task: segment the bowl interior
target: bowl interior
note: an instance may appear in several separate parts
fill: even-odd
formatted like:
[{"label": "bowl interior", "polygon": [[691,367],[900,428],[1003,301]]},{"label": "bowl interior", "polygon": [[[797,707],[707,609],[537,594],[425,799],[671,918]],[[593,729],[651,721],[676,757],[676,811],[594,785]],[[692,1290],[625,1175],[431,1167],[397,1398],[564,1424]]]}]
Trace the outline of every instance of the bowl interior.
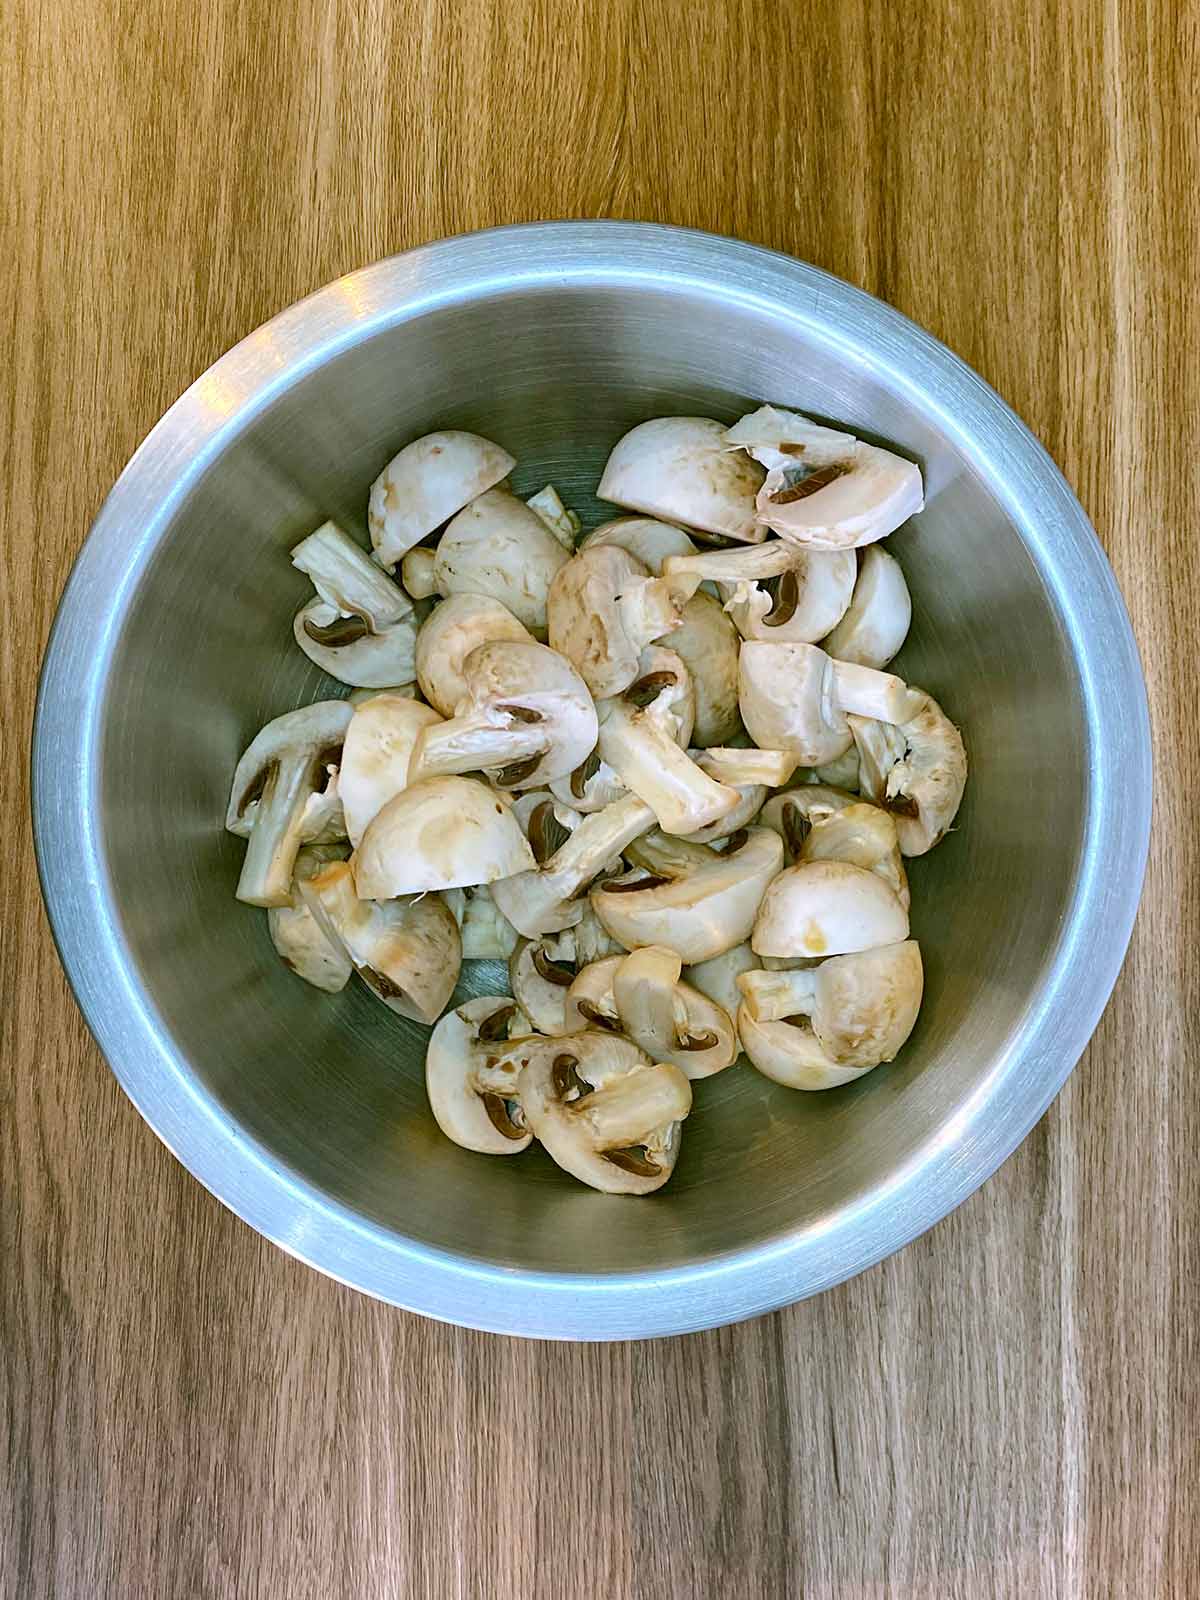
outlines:
[{"label": "bowl interior", "polygon": [[[567,281],[464,297],[387,327],[283,388],[205,468],[130,595],[101,716],[99,830],[113,898],[145,992],[202,1091],[291,1174],[375,1227],[444,1251],[511,1268],[598,1273],[663,1271],[818,1226],[835,1211],[882,1192],[902,1165],[950,1130],[1006,1053],[1056,945],[1076,881],[1087,800],[1086,722],[1066,633],[1038,571],[995,491],[957,450],[942,424],[853,350],[712,287],[662,289]],[[763,398],[829,419],[908,453],[925,471],[929,508],[890,542],[914,593],[914,626],[895,670],[932,692],[964,730],[973,771],[956,831],[928,858],[912,863],[913,925],[926,961],[926,999],[915,1034],[895,1063],[838,1092],[804,1096],[774,1086],[743,1063],[699,1086],[674,1179],[658,1197],[637,1203],[600,1197],[572,1182],[536,1149],[513,1160],[474,1156],[444,1141],[427,1111],[422,1072],[425,1030],[395,1018],[358,986],[325,998],[284,971],[268,942],[265,914],[234,902],[242,845],[221,828],[229,780],[239,752],[264,720],[306,701],[345,692],[306,662],[291,640],[291,614],[312,591],[288,562],[288,547],[327,516],[364,539],[367,487],[401,443],[436,426],[468,427],[498,440],[518,458],[515,486],[527,494],[552,481],[590,526],[614,513],[591,496],[610,445],[633,423],[656,414],[703,414],[730,420]],[[497,966],[471,974],[475,992],[496,992]],[[207,404],[226,404],[215,380]]]}]

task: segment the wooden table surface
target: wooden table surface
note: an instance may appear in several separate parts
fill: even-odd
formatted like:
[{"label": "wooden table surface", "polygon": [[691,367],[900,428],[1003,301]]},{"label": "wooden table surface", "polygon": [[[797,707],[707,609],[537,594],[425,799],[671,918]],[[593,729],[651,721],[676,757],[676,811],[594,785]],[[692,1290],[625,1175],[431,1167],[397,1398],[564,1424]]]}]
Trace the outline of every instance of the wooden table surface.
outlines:
[{"label": "wooden table surface", "polygon": [[[8,1597],[700,1597],[1146,1597],[1200,1594],[1198,1252],[1200,828],[1194,768],[1200,632],[1196,442],[1200,386],[1195,9],[1128,0],[880,5],[719,0],[10,0],[0,50],[0,649],[4,835],[18,868],[4,886],[0,1102],[1,1595]],[[548,1346],[460,1332],[370,1302],[286,1258],[228,1213],[177,1165],[126,1102],[79,1019],[51,945],[32,868],[25,758],[37,667],[59,590],[107,486],[165,406],[224,349],[282,306],[346,270],[435,236],[511,220],[595,215],[666,220],[733,234],[803,256],[888,300],[937,334],[988,378],[1046,442],[1090,512],[1127,596],[1144,656],[1156,733],[1158,804],[1146,895],[1126,969],[1090,1050],[1052,1111],[996,1177],[929,1235],[852,1283],[792,1310],[710,1335],[605,1348]]]}]

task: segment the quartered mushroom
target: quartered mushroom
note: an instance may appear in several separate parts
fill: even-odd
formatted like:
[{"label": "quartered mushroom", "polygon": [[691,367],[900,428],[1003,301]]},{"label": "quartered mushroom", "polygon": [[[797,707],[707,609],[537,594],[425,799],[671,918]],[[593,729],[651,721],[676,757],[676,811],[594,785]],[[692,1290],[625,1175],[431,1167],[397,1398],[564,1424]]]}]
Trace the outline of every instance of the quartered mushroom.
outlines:
[{"label": "quartered mushroom", "polygon": [[525,1117],[518,1082],[521,1061],[514,1052],[508,1031],[517,1009],[508,997],[481,997],[465,1002],[440,1020],[430,1036],[426,1055],[425,1078],[430,1107],[441,1131],[456,1144],[481,1154],[516,1155],[528,1147],[533,1136]]},{"label": "quartered mushroom", "polygon": [[894,890],[876,872],[842,861],[802,861],[778,874],[765,893],[751,934],[752,949],[761,957],[822,957],[859,951],[906,940],[909,932],[908,915]]},{"label": "quartered mushroom", "polygon": [[368,517],[369,530],[378,563],[389,569],[407,552],[479,496],[506,478],[516,464],[514,458],[499,446],[475,434],[455,429],[432,433],[410,443],[389,462],[370,490]]},{"label": "quartered mushroom", "polygon": [[442,890],[442,897],[450,909],[459,928],[462,944],[463,960],[509,960],[520,937],[496,906],[490,890],[485,884],[467,888],[459,887]]},{"label": "quartered mushroom", "polygon": [[547,611],[550,645],[572,662],[596,699],[608,698],[625,690],[638,675],[640,655],[646,645],[671,631],[678,624],[683,604],[665,579],[651,577],[647,568],[630,553],[616,545],[599,545],[583,550],[558,571],[550,588]]},{"label": "quartered mushroom", "polygon": [[860,758],[860,782],[864,795],[895,816],[901,852],[908,857],[924,854],[936,845],[950,828],[961,803],[967,775],[967,758],[961,735],[934,699],[918,689],[911,692],[919,697],[918,710],[900,726],[854,716],[849,719]]},{"label": "quartered mushroom", "polygon": [[769,470],[756,499],[759,524],[794,542],[827,549],[843,549],[863,545],[887,536],[924,507],[921,473],[914,464],[886,450],[868,444],[853,435],[817,425],[798,413],[765,406],[738,421],[724,436],[728,445],[745,451]]},{"label": "quartered mushroom", "polygon": [[630,950],[650,945],[663,945],[675,950],[687,965],[706,961],[749,939],[763,894],[783,866],[783,842],[769,829],[755,827],[729,841],[724,852],[654,833],[638,843],[635,857],[631,842],[627,852],[642,865],[625,877],[604,883],[591,892],[591,904],[599,920],[613,938]]},{"label": "quartered mushroom", "polygon": [[858,550],[859,566],[851,602],[842,618],[822,642],[826,651],[839,659],[878,669],[885,668],[903,645],[911,623],[912,607],[909,591],[900,564],[877,543]]},{"label": "quartered mushroom", "polygon": [[246,750],[235,768],[225,827],[249,840],[236,894],[239,900],[259,906],[287,906],[290,901],[294,865],[301,844],[345,835],[331,831],[341,816],[341,808],[324,798],[332,772],[340,762],[343,742],[354,708],[345,701],[321,701],[283,715],[266,724]]},{"label": "quartered mushroom", "polygon": [[418,546],[406,552],[400,565],[402,587],[412,600],[417,601],[432,599],[437,595],[436,570],[436,551],[430,547]]},{"label": "quartered mushroom", "polygon": [[498,787],[509,789],[537,788],[573,771],[597,743],[597,712],[586,684],[562,655],[534,641],[503,640],[478,646],[461,664],[466,690],[453,718],[428,726],[419,737],[411,766],[416,779],[485,770]]},{"label": "quartered mushroom", "polygon": [[739,981],[744,997],[737,1024],[749,1059],[763,1074],[789,1087],[816,1091],[852,1081],[880,1064],[893,1060],[912,1032],[919,1010],[923,989],[923,971],[918,943],[909,940],[861,952],[837,956],[801,970],[746,972]]},{"label": "quartered mushroom", "polygon": [[355,707],[345,735],[338,781],[347,837],[356,848],[366,828],[380,809],[407,786],[413,749],[423,729],[442,720],[436,710],[410,697],[391,692],[379,692]]},{"label": "quartered mushroom", "polygon": [[701,748],[724,744],[736,737],[742,729],[738,700],[738,660],[740,636],[716,597],[699,591],[684,606],[680,623],[668,636],[669,647],[682,659],[692,679],[695,702],[695,715],[692,743]]},{"label": "quartered mushroom", "polygon": [[[798,853],[801,861],[844,861],[875,873],[892,889],[906,914],[910,905],[910,892],[900,850],[895,819],[881,808],[859,800],[812,821]],[[785,800],[805,791],[791,791]]]},{"label": "quartered mushroom", "polygon": [[720,1006],[734,1022],[736,1029],[737,1013],[743,999],[737,980],[745,973],[758,970],[761,964],[747,941],[708,960],[685,967],[683,975],[686,982]]},{"label": "quartered mushroom", "polygon": [[677,953],[668,947],[648,946],[627,955],[614,956],[582,968],[566,995],[565,1018],[568,1029],[591,1027],[622,1032],[656,1061],[672,1061],[690,1080],[711,1076],[733,1063],[739,1050],[732,1019],[725,1009],[681,979],[682,964]]},{"label": "quartered mushroom", "polygon": [[449,776],[412,783],[378,812],[365,831],[353,862],[357,889],[364,899],[381,900],[433,890],[489,884],[534,868],[532,851],[510,809],[487,785],[473,778]]},{"label": "quartered mushroom", "polygon": [[458,978],[462,957],[459,931],[452,913],[439,897],[425,895],[410,899],[392,899],[382,903],[359,899],[350,862],[336,862],[297,884],[299,896],[328,938],[341,944],[366,986],[395,1013],[412,1020],[432,1024],[448,1002]]},{"label": "quartered mushroom", "polygon": [[652,575],[660,577],[663,563],[670,557],[694,554],[697,547],[685,531],[672,524],[648,517],[626,516],[605,523],[589,532],[578,545],[580,551],[599,545],[614,545],[624,549],[642,563]]},{"label": "quartered mushroom", "polygon": [[696,760],[703,770],[723,784],[741,789],[749,787],[779,788],[790,781],[799,764],[799,757],[795,752],[787,750],[713,746],[697,753]]},{"label": "quartered mushroom", "polygon": [[567,995],[579,969],[618,953],[620,948],[608,935],[584,901],[583,916],[574,927],[528,939],[520,939],[510,959],[509,972],[513,994],[538,1031],[551,1036],[569,1031],[564,1014]]},{"label": "quartered mushroom", "polygon": [[672,557],[665,564],[664,575],[677,586],[695,588],[704,580],[717,582],[727,611],[743,638],[773,640],[777,642],[814,642],[830,632],[847,610],[855,585],[857,566],[854,551],[808,550],[777,538],[752,548],[701,551],[692,556]]},{"label": "quartered mushroom", "polygon": [[438,543],[435,570],[438,591],[446,596],[458,593],[485,595],[501,602],[537,638],[546,638],[548,593],[554,576],[570,557],[539,515],[507,490],[494,488],[479,496],[452,520]]},{"label": "quartered mushroom", "polygon": [[468,656],[482,644],[502,642],[532,642],[532,635],[502,603],[488,596],[456,593],[438,604],[423,624],[417,638],[415,663],[417,679],[424,697],[445,717],[453,716],[459,703],[469,693],[462,665]]},{"label": "quartered mushroom", "polygon": [[838,684],[832,659],[815,645],[747,641],[743,644],[739,659],[739,704],[746,729],[760,748],[792,751],[803,766],[819,766],[841,756],[854,740],[838,698]]},{"label": "quartered mushroom", "polygon": [[769,827],[779,834],[784,843],[786,860],[791,865],[799,856],[813,824],[831,816],[856,803],[859,796],[832,786],[820,784],[802,784],[770,798],[763,806],[759,820],[763,826]]},{"label": "quartered mushroom", "polygon": [[312,877],[330,863],[344,859],[347,853],[345,845],[308,845],[299,851],[293,872],[293,891],[290,905],[267,908],[268,930],[273,944],[284,965],[309,984],[327,993],[341,992],[351,976],[353,964],[341,943],[329,938],[300,898],[296,884]]},{"label": "quartered mushroom", "polygon": [[[765,784],[726,784],[727,787],[735,788],[739,798],[738,804],[718,820],[682,837],[691,842],[701,844],[714,844],[725,840],[749,826],[757,817],[770,791]],[[688,753],[707,772],[703,759],[706,752],[693,750]],[[710,771],[709,776],[716,776]]]},{"label": "quartered mushroom", "polygon": [[573,554],[581,525],[579,515],[566,507],[553,485],[546,485],[543,489],[528,499],[526,505],[538,515],[568,554]]},{"label": "quartered mushroom", "polygon": [[297,612],[292,626],[296,642],[313,662],[338,680],[354,687],[386,687],[413,679],[417,622],[409,596],[371,560],[365,551],[333,523],[328,521],[292,549],[291,562],[311,579],[318,596]]},{"label": "quartered mushroom", "polygon": [[597,498],[657,518],[683,523],[687,528],[754,544],[764,538],[764,528],[756,518],[755,498],[764,483],[763,471],[743,453],[728,451],[722,424],[707,418],[677,417],[645,421],[623,436],[609,456],[597,492]]},{"label": "quartered mushroom", "polygon": [[551,1039],[522,1040],[512,1054],[523,1062],[517,1082],[520,1105],[530,1128],[555,1162],[574,1177],[596,1189],[613,1194],[648,1194],[664,1185],[674,1168],[680,1145],[680,1126],[692,1107],[692,1090],[684,1073],[668,1062],[651,1062],[635,1044],[613,1033],[586,1031]]}]

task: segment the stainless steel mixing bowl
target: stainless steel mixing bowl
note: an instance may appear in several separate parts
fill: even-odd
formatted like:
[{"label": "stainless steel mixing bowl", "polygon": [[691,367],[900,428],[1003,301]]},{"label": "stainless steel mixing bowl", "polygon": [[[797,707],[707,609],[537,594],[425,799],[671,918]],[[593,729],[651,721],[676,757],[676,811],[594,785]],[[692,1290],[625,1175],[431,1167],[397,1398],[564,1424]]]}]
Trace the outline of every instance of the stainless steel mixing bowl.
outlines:
[{"label": "stainless steel mixing bowl", "polygon": [[[986,1179],[1044,1112],[1090,1036],[1122,961],[1142,881],[1150,807],[1149,730],[1137,653],[1117,586],[1080,507],[1042,447],[977,375],[895,311],[810,267],[739,243],[659,227],[592,223],[521,227],[441,242],[349,276],[282,314],[219,361],[166,415],[131,461],[103,508],[67,588],[45,663],[35,738],[35,827],[46,898],[64,962],[91,1028],[134,1104],[190,1171],[261,1233],[334,1277],[410,1309],[478,1327],[542,1336],[616,1338],[684,1331],[748,1316],[816,1292],[868,1266],[930,1226]],[[929,508],[892,541],[915,595],[915,626],[896,669],[938,697],[965,731],[973,771],[956,832],[912,869],[915,930],[926,956],[927,990],[919,1025],[899,1060],[850,1087],[817,1096],[792,1093],[739,1066],[700,1086],[673,1182],[652,1200],[602,1198],[572,1182],[537,1151],[509,1161],[472,1155],[442,1139],[425,1106],[422,1029],[400,1023],[357,986],[328,999],[295,980],[273,957],[263,915],[233,901],[242,845],[221,828],[227,788],[238,752],[264,720],[332,689],[293,645],[289,622],[308,585],[288,564],[288,547],[328,515],[363,535],[367,487],[397,446],[432,427],[461,426],[495,437],[519,457],[516,485],[528,493],[550,480],[593,522],[606,514],[590,495],[610,444],[638,419],[676,412],[731,418],[765,398],[898,446],[923,465]]]}]

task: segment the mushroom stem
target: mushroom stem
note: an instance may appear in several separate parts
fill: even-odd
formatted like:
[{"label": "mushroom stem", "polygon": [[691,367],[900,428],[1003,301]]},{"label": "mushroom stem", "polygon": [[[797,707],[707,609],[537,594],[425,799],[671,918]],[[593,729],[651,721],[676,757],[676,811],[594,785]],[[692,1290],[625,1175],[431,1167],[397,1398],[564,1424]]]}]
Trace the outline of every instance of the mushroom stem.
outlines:
[{"label": "mushroom stem", "polygon": [[924,698],[920,691],[913,691],[897,676],[855,663],[831,658],[838,702],[843,711],[893,724],[903,724],[916,715]]},{"label": "mushroom stem", "polygon": [[722,747],[712,747],[696,755],[697,762],[710,776],[726,785],[738,787],[756,785],[779,788],[790,780],[799,764],[800,757],[793,751],[755,748],[741,749]]},{"label": "mushroom stem", "polygon": [[327,522],[293,548],[291,554],[292,564],[309,577],[322,600],[345,616],[358,615],[369,622],[371,631],[377,632],[412,612],[412,604],[403,590],[382,571],[359,546],[332,522]]},{"label": "mushroom stem", "polygon": [[781,1021],[796,1015],[806,1016],[810,1014],[816,992],[815,968],[804,968],[796,970],[750,970],[738,976],[737,983],[751,1015],[755,1021]]},{"label": "mushroom stem", "polygon": [[717,821],[740,803],[738,793],[708,776],[651,716],[624,700],[617,701],[599,730],[598,748],[602,759],[615,771],[625,785],[653,808],[661,829],[670,834],[688,834]]},{"label": "mushroom stem", "polygon": [[542,755],[546,742],[544,732],[536,726],[522,723],[492,706],[423,729],[414,752],[413,768],[421,780],[439,776],[460,774],[509,765]]},{"label": "mushroom stem", "polygon": [[608,1081],[572,1106],[573,1116],[586,1126],[599,1149],[615,1149],[639,1143],[648,1131],[685,1118],[691,1109],[692,1095],[688,1081],[675,1066],[659,1063]]},{"label": "mushroom stem", "polygon": [[674,951],[662,946],[647,946],[631,954],[616,967],[612,981],[614,998],[624,1029],[633,1040],[655,1060],[672,1055],[677,1050],[679,1033],[675,1009],[675,995],[682,968],[680,957]]}]

